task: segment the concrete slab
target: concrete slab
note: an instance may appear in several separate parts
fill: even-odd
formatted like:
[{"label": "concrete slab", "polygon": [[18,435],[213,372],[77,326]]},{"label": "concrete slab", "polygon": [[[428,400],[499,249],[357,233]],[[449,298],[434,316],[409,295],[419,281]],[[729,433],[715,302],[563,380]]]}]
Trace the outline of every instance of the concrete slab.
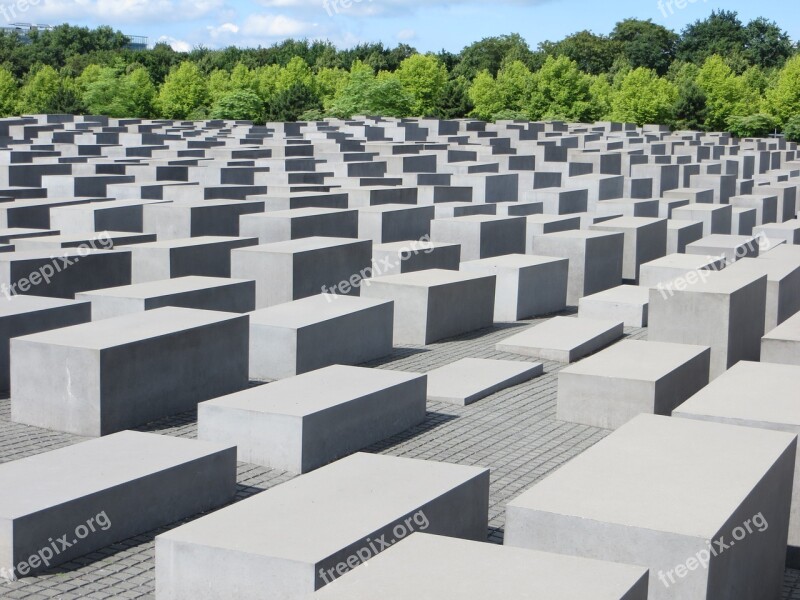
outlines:
[{"label": "concrete slab", "polygon": [[648,322],[649,288],[641,286],[623,285],[602,292],[581,298],[579,304],[579,318],[622,321],[626,327],[634,327],[638,328],[647,327]]},{"label": "concrete slab", "polygon": [[544,371],[542,363],[466,358],[427,373],[428,385],[427,400],[443,402],[466,406],[497,392],[542,375]]}]

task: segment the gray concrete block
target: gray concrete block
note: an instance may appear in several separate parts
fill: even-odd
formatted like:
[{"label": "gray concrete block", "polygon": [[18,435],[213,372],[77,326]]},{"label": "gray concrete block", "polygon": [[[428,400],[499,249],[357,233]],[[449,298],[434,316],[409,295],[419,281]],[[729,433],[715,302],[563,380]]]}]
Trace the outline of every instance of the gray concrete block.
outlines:
[{"label": "gray concrete block", "polygon": [[91,302],[91,314],[94,321],[122,316],[170,306],[191,309],[210,310],[234,313],[245,313],[255,310],[255,282],[251,280],[190,276],[98,290],[76,294],[76,299]]},{"label": "gray concrete block", "polygon": [[177,308],[162,309],[15,338],[11,343],[11,417],[15,422],[87,436],[101,436],[147,423],[156,419],[193,409],[198,402],[243,389],[248,385],[248,316]]},{"label": "gray concrete block", "polygon": [[438,243],[427,241],[410,240],[386,244],[373,244],[373,268],[375,276],[386,276],[432,269],[459,270],[460,265],[461,249],[460,244]]},{"label": "gray concrete block", "polygon": [[394,344],[425,345],[454,336],[489,327],[493,324],[496,278],[492,276],[482,276],[444,270],[430,270],[372,279],[362,290],[362,297],[394,300]]},{"label": "gray concrete block", "polygon": [[649,596],[650,600],[710,600],[714,598],[749,600],[780,597],[783,580],[793,472],[795,468],[796,436],[785,433],[641,414],[510,502],[507,507],[505,545],[644,566],[650,569]]},{"label": "gray concrete block", "polygon": [[431,238],[433,242],[456,243],[461,245],[461,261],[477,260],[510,254],[525,253],[526,218],[522,217],[502,217],[487,215],[473,215],[448,219],[434,219],[431,224]]},{"label": "gray concrete block", "polygon": [[258,380],[282,379],[336,364],[345,365],[356,365],[391,355],[393,350],[394,305],[391,301],[378,299],[319,295],[253,312],[250,316],[250,378]]},{"label": "gray concrete block", "polygon": [[766,363],[770,363],[794,365],[800,365],[800,314],[796,314],[774,329],[765,334],[761,343],[761,360]]},{"label": "gray concrete block", "polygon": [[[647,600],[648,574],[645,568],[534,551],[415,533],[370,561],[368,567],[358,568],[313,594],[312,600],[369,600],[386,594],[388,589],[396,600],[415,600],[421,598],[458,598],[462,600],[480,600],[493,597],[501,590],[505,598],[531,598],[546,597],[552,600],[573,600],[584,596],[599,600]],[[480,572],[475,572],[475,565],[481,565]]]},{"label": "gray concrete block", "polygon": [[537,316],[546,315],[561,311],[566,308],[567,285],[569,261],[564,259],[516,254],[461,263],[461,271],[484,275],[493,275],[497,277],[494,322],[513,322]]},{"label": "gray concrete block", "polygon": [[358,211],[332,208],[318,208],[310,207],[240,216],[240,232],[243,237],[257,237],[260,244],[264,244],[313,237],[325,237],[358,238]]},{"label": "gray concrete block", "polygon": [[702,239],[703,235],[703,223],[699,221],[677,220],[671,219],[667,221],[667,255],[676,254],[682,254],[686,252],[686,246],[691,243]]},{"label": "gray concrete block", "polygon": [[609,429],[618,428],[639,414],[654,414],[670,416],[674,409],[709,383],[710,351],[709,347],[633,340],[627,340],[619,343],[560,371],[558,377],[558,393],[557,416],[560,420]]},{"label": "gray concrete block", "polygon": [[428,372],[427,400],[466,406],[504,389],[520,384],[544,374],[542,363],[466,358]]},{"label": "gray concrete block", "polygon": [[663,258],[642,265],[640,272],[640,285],[646,287],[656,287],[662,289],[670,284],[674,279],[686,279],[688,283],[701,277],[701,271],[718,271],[726,267],[726,263],[723,258],[716,256],[703,256],[687,254],[670,254]]},{"label": "gray concrete block", "polygon": [[434,218],[435,210],[433,206],[414,206],[388,204],[377,206],[366,207],[358,209],[358,223],[359,237],[363,239],[370,239],[376,244],[397,242],[409,240],[418,240],[429,237],[431,233],[431,223]]},{"label": "gray concrete block", "polygon": [[634,327],[638,328],[647,327],[648,322],[649,288],[642,286],[624,285],[581,298],[579,302],[579,318],[618,321],[622,321],[626,327]]},{"label": "gray concrete block", "polygon": [[623,279],[638,282],[640,265],[665,256],[667,252],[667,220],[638,217],[622,217],[592,225],[590,229],[596,231],[624,233],[623,264]]},{"label": "gray concrete block", "polygon": [[678,220],[699,221],[703,222],[703,228],[704,236],[708,236],[714,234],[730,235],[732,231],[732,206],[728,205],[712,204],[690,204],[690,205],[677,208],[673,210],[672,219]]},{"label": "gray concrete block", "polygon": [[236,490],[236,448],[160,435],[127,431],[100,439],[88,441],[0,465],[0,523],[4,524],[0,538],[0,570],[5,576],[22,577],[61,564],[136,535],[164,526],[202,511],[212,510],[232,500]]},{"label": "gray concrete block", "polygon": [[757,258],[760,250],[760,239],[750,236],[712,234],[686,246],[686,254],[704,256],[721,256],[728,265],[744,258]]},{"label": "gray concrete block", "polygon": [[201,403],[198,408],[198,439],[237,446],[239,459],[245,462],[295,473],[306,473],[422,423],[426,416],[426,375],[339,365],[334,365],[301,375]]},{"label": "gray concrete block", "polygon": [[358,453],[156,537],[156,597],[160,600],[209,600],[219,598],[235,588],[243,596],[256,596],[271,600],[299,600],[381,552],[376,539],[391,544],[415,531],[474,540],[486,539],[489,481],[489,470],[450,464]]},{"label": "gray concrete block", "polygon": [[580,359],[614,342],[624,335],[624,324],[619,321],[564,317],[556,317],[548,321],[511,336],[496,344],[496,351],[504,352],[564,363],[570,363]]}]

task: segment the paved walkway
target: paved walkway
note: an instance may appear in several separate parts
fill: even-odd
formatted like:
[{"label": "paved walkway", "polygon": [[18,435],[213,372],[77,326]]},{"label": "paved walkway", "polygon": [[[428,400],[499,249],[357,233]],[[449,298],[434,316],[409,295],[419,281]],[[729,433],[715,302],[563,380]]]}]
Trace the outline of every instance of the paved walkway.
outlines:
[{"label": "paved walkway", "polygon": [[[502,544],[506,503],[539,480],[608,434],[606,430],[555,421],[557,373],[564,365],[545,361],[545,376],[511,388],[465,408],[439,403],[428,403],[428,419],[421,426],[368,448],[372,452],[470,465],[478,465],[491,468],[491,482],[488,541]],[[0,598],[51,599],[154,598],[154,537],[169,527],[134,537],[61,566],[39,576],[10,583],[0,582]],[[414,372],[426,372],[465,357],[529,360],[524,358],[494,351],[495,344],[535,321],[501,326],[425,347],[402,347],[391,358],[372,363],[368,366]],[[0,399],[0,462],[14,460],[81,441],[80,437],[10,423],[10,402]],[[247,464],[239,463],[237,499],[242,499],[291,479],[292,475]],[[191,438],[196,436],[196,413],[186,413],[176,417],[153,423],[139,430]],[[786,571],[783,599],[800,600],[800,571]],[[627,333],[631,339],[645,339],[646,330],[628,328]]]}]

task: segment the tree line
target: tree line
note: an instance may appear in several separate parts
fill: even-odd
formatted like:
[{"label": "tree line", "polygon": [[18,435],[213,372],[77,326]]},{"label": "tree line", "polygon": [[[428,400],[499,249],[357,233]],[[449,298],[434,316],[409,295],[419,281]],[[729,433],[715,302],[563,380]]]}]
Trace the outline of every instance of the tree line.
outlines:
[{"label": "tree line", "polygon": [[114,117],[182,119],[226,118],[262,122],[306,120],[367,114],[398,117],[427,116],[447,119],[469,117],[493,121],[503,119],[590,121],[603,120],[665,124],[675,129],[727,130],[739,136],[763,136],[780,130],[791,139],[800,139],[800,48],[776,23],[760,17],[744,25],[735,12],[721,10],[690,25],[678,34],[649,20],[625,19],[607,36],[583,30],[556,42],[542,42],[534,51],[519,34],[485,38],[466,47],[458,54],[447,52],[421,54],[404,43],[390,49],[376,42],[339,50],[329,42],[290,39],[269,47],[211,49],[200,47],[183,54],[162,43],[148,50],[128,50],[126,36],[108,27],[90,29],[63,25],[50,30],[32,31],[24,37],[15,32],[0,33],[0,116],[40,113],[102,114]]}]

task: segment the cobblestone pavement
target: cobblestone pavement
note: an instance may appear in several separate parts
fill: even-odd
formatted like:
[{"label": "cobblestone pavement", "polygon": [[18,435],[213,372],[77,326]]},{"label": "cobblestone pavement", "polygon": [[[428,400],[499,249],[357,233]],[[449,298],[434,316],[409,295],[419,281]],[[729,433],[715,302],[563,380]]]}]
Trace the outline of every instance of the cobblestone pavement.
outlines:
[{"label": "cobblestone pavement", "polygon": [[[488,541],[502,544],[506,502],[608,434],[606,430],[555,421],[557,373],[564,365],[545,361],[545,376],[503,391],[468,407],[429,402],[427,420],[420,426],[368,448],[372,452],[491,468],[491,484]],[[180,523],[128,539],[53,569],[39,576],[9,583],[0,581],[0,599],[154,598],[154,537]],[[392,357],[367,365],[388,369],[417,372],[426,372],[465,357],[530,360],[495,351],[495,343],[540,320],[523,323],[501,326],[424,347],[405,347],[397,349]],[[21,458],[82,441],[80,437],[10,423],[10,401],[0,399],[0,463]],[[239,463],[237,501],[291,479],[291,474],[247,464]],[[196,436],[196,413],[191,412],[150,424],[139,429],[166,435],[191,438]],[[783,599],[800,600],[800,571],[786,570]],[[629,329],[625,331],[631,340],[646,338],[646,330]]]}]

